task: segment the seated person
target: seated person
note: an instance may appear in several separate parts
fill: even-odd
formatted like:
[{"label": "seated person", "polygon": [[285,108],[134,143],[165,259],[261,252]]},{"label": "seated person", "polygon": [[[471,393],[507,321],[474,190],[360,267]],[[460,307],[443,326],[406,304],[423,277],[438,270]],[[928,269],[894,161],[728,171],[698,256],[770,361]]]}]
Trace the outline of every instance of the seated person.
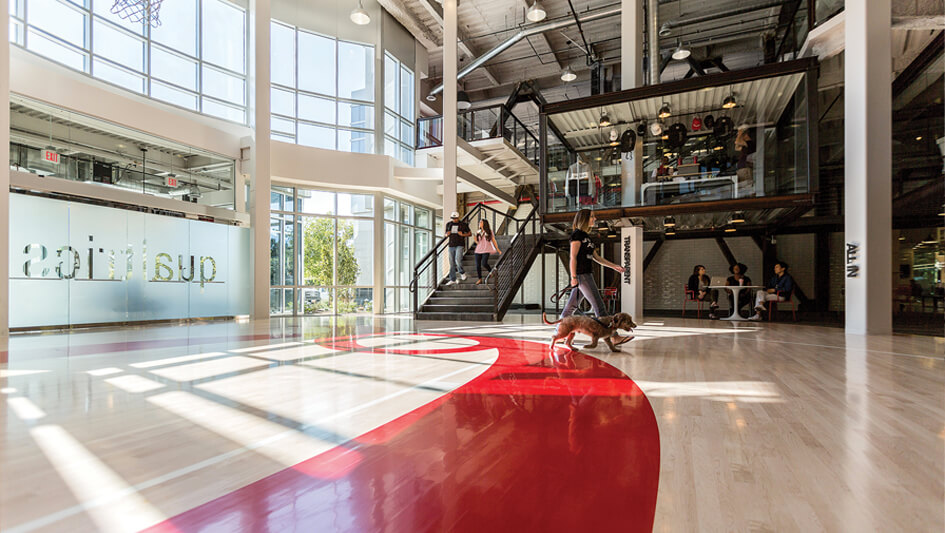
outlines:
[{"label": "seated person", "polygon": [[659,179],[671,176],[673,173],[673,169],[670,165],[670,158],[664,155],[661,160],[661,163],[659,167],[653,170],[651,177],[651,181],[659,181]]},{"label": "seated person", "polygon": [[778,261],[774,266],[775,275],[771,278],[766,286],[766,290],[760,290],[756,292],[755,307],[756,313],[749,320],[761,320],[761,313],[766,311],[765,301],[778,301],[782,302],[787,301],[790,297],[794,287],[794,282],[792,277],[787,272],[788,265],[782,261]]},{"label": "seated person", "polygon": [[[749,267],[741,263],[737,263],[729,267],[732,275],[727,278],[726,283],[727,286],[750,286],[752,282],[750,278],[744,274]],[[734,299],[733,295],[730,291],[728,295],[729,307],[734,315],[735,311],[740,313],[741,309],[749,303],[749,296],[742,294],[739,299],[739,310],[734,310]]]},{"label": "seated person", "polygon": [[713,312],[719,307],[717,302],[718,296],[718,289],[709,289],[710,279],[703,265],[696,265],[687,283],[687,288],[694,296],[698,300],[703,301],[710,300],[710,311],[709,318],[714,319],[718,318]]}]

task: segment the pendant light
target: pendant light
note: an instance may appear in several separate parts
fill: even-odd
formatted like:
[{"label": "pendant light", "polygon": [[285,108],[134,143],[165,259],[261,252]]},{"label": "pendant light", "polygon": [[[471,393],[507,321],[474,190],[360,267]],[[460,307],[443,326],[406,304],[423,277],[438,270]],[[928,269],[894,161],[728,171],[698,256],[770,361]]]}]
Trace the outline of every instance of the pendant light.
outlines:
[{"label": "pendant light", "polygon": [[734,94],[732,94],[725,98],[722,105],[722,109],[731,109],[737,106],[737,103],[734,97]]},{"label": "pendant light", "polygon": [[663,223],[664,227],[674,227],[677,225],[673,216],[668,216],[664,218],[664,222]]},{"label": "pendant light", "polygon": [[687,47],[683,47],[680,42],[677,47],[672,53],[672,58],[675,60],[685,60],[691,55],[691,51]]},{"label": "pendant light", "polygon": [[546,12],[538,0],[537,0],[526,10],[526,17],[529,21],[534,22],[538,22],[546,18]]},{"label": "pendant light", "polygon": [[745,217],[744,212],[740,211],[735,211],[730,222],[733,224],[742,223],[746,222],[745,221]]},{"label": "pendant light", "polygon": [[667,103],[663,103],[663,104],[659,111],[658,116],[658,117],[662,119],[667,118],[671,116],[671,110],[668,104]]},{"label": "pendant light", "polygon": [[351,11],[349,17],[352,22],[358,25],[365,25],[369,24],[371,20],[369,15],[366,10],[364,10],[361,0],[359,0],[358,7]]},{"label": "pendant light", "polygon": [[576,80],[577,76],[569,66],[561,73],[560,79],[565,82],[570,82]]},{"label": "pendant light", "polygon": [[461,111],[468,110],[471,106],[471,102],[468,95],[465,91],[459,91],[457,94],[457,109]]},{"label": "pendant light", "polygon": [[602,113],[602,114],[599,121],[599,126],[602,127],[606,127],[611,125],[611,121],[609,116],[605,113]]}]

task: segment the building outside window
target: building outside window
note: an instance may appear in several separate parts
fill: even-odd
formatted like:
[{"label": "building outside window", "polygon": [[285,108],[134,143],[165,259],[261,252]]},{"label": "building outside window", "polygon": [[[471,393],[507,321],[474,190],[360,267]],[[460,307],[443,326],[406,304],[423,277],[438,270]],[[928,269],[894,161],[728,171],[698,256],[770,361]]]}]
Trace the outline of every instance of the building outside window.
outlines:
[{"label": "building outside window", "polygon": [[154,28],[143,22],[131,23],[112,13],[113,0],[10,0],[10,42],[64,65],[125,89],[184,108],[243,124],[247,123],[247,12],[245,8],[222,0],[178,0],[163,3],[160,11],[161,25]]},{"label": "building outside window", "polygon": [[410,311],[412,301],[409,286],[413,278],[413,267],[432,248],[433,222],[433,213],[430,209],[390,198],[384,198],[384,236],[385,240],[384,255],[384,283],[385,287],[384,302],[384,312],[389,313]]},{"label": "building outside window", "polygon": [[373,312],[374,234],[374,195],[303,189],[275,186],[271,188],[270,265],[270,315],[306,315]]},{"label": "building outside window", "polygon": [[361,153],[374,153],[374,46],[345,41],[307,31],[273,20],[271,27],[271,138],[276,140],[320,148]]},{"label": "building outside window", "polygon": [[384,70],[384,101],[385,105],[384,126],[384,154],[396,158],[409,165],[414,165],[414,152],[415,136],[414,131],[415,117],[415,106],[414,73],[389,53],[385,53]]}]

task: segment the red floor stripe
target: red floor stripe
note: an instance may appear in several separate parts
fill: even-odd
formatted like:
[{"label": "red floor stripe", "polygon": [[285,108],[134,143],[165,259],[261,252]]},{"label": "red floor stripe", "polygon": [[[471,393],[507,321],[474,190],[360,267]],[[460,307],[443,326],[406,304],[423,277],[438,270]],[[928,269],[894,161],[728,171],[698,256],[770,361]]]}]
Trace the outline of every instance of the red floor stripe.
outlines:
[{"label": "red floor stripe", "polygon": [[495,532],[652,531],[659,473],[659,438],[655,416],[643,392],[622,372],[588,355],[560,350],[553,363],[546,345],[508,339],[476,338],[481,344],[474,349],[499,348],[500,358],[484,374],[433,402],[337,448],[181,514],[150,529],[159,532],[307,531],[407,532],[444,531]]}]

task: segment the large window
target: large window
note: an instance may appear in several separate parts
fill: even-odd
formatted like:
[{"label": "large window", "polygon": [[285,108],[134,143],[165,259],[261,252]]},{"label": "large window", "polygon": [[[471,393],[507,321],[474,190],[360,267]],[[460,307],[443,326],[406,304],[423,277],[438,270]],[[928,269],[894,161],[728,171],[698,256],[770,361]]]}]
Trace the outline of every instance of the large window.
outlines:
[{"label": "large window", "polygon": [[384,198],[385,269],[384,280],[385,289],[384,304],[384,313],[410,311],[411,301],[409,285],[413,277],[413,267],[432,248],[433,212],[429,209],[390,198]]},{"label": "large window", "polygon": [[160,11],[161,25],[155,28],[143,23],[130,23],[111,13],[114,0],[11,0],[10,41],[26,49],[120,87],[184,108],[244,124],[247,119],[247,10],[223,0],[177,0],[163,3]]},{"label": "large window", "polygon": [[359,313],[373,313],[374,231],[374,195],[341,193],[273,186],[271,192],[271,248],[270,311],[272,315]]},{"label": "large window", "polygon": [[271,28],[272,139],[314,147],[362,153],[374,153],[374,48],[370,45],[348,42],[313,33],[274,21]]},{"label": "large window", "polygon": [[390,54],[386,52],[384,66],[384,101],[385,105],[384,128],[384,153],[410,165],[414,165],[414,151],[415,137],[414,133],[415,107],[414,73]]}]

